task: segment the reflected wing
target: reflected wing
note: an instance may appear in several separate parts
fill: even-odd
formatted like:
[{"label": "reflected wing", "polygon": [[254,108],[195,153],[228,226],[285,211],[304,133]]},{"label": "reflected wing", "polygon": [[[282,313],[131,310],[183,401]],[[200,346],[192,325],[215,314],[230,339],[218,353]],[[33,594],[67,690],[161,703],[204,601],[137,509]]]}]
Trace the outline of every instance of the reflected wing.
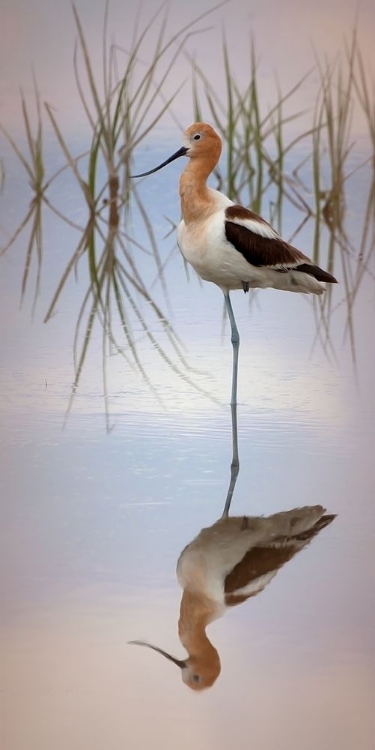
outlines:
[{"label": "reflected wing", "polygon": [[323,282],[338,283],[334,277],[317,266],[303,253],[282,240],[276,231],[263,219],[251,211],[239,205],[234,205],[227,208],[225,212],[225,237],[244,257],[249,263],[256,267],[267,267],[281,273],[286,273],[292,270],[306,273]]},{"label": "reflected wing", "polygon": [[268,544],[255,547],[249,550],[243,558],[227,576],[224,583],[225,601],[226,606],[234,606],[261,592],[277,573],[280,568],[300,551],[324,528],[334,520],[335,515],[325,515],[311,528],[293,537],[279,537]]}]

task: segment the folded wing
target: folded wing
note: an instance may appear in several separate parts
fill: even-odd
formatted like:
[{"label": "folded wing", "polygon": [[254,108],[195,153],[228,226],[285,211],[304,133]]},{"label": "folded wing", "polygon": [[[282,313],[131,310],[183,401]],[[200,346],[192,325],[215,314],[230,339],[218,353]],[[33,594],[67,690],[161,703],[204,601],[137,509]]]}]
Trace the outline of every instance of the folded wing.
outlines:
[{"label": "folded wing", "polygon": [[272,579],[283,565],[290,560],[300,551],[324,528],[334,520],[335,515],[329,514],[323,516],[310,528],[294,536],[283,536],[274,538],[271,542],[251,548],[242,559],[226,577],[224,585],[225,597],[225,605],[232,606],[242,603],[247,599],[261,592]]},{"label": "folded wing", "polygon": [[280,273],[286,273],[290,271],[295,271],[309,274],[319,281],[331,283],[338,283],[333,276],[316,265],[305,255],[300,251],[281,239],[277,232],[263,219],[251,211],[239,205],[232,205],[225,210],[225,234],[227,241],[231,243],[237,251],[241,253],[248,263],[256,267],[266,267]]}]

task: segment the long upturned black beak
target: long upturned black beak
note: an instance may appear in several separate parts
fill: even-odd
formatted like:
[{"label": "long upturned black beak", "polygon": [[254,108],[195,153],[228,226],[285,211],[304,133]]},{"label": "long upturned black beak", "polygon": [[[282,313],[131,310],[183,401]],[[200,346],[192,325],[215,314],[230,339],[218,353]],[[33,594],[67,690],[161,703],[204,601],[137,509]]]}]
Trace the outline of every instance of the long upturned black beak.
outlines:
[{"label": "long upturned black beak", "polygon": [[172,656],[165,651],[160,648],[146,642],[142,641],[134,640],[134,641],[127,642],[132,645],[136,645],[145,646],[150,648],[156,651],[164,656],[182,669],[188,666],[184,660],[180,660]]},{"label": "long upturned black beak", "polygon": [[137,175],[131,175],[132,178],[138,178],[142,177],[147,176],[161,169],[178,158],[185,155],[190,150],[186,147],[182,147],[161,164],[153,169]]}]

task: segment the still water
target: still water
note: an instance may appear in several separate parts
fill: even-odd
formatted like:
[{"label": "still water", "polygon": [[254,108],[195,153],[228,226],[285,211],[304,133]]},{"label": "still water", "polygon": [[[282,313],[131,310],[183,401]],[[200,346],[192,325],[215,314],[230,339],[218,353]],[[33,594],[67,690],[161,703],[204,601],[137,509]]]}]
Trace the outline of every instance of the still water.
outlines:
[{"label": "still water", "polygon": [[[32,319],[32,286],[20,310],[19,295],[27,243],[27,231],[1,260],[0,290],[1,496],[0,558],[1,617],[1,750],[77,750],[166,748],[290,750],[371,750],[374,744],[375,656],[375,609],[372,553],[375,537],[374,493],[375,397],[374,296],[373,263],[363,278],[350,316],[339,262],[334,270],[341,283],[333,291],[328,344],[322,345],[319,306],[304,297],[266,290],[250,301],[241,292],[232,295],[241,341],[239,377],[238,434],[241,467],[230,512],[236,516],[261,516],[319,503],[337,518],[279,571],[263,590],[210,625],[207,634],[220,655],[221,673],[213,687],[197,695],[185,687],[175,666],[152,651],[127,645],[130,640],[148,640],[181,659],[186,657],[177,630],[181,594],[175,572],[178,555],[203,527],[211,526],[222,514],[230,477],[232,446],[230,407],[231,349],[227,325],[223,331],[221,291],[186,274],[164,217],[178,221],[177,181],[180,163],[142,183],[142,194],[154,226],[165,267],[166,299],[148,255],[139,255],[138,266],[181,340],[188,366],[183,379],[163,360],[139,327],[133,329],[139,354],[154,390],[114,352],[107,356],[107,401],[103,398],[102,337],[100,326],[95,326],[77,394],[63,429],[73,376],[72,338],[88,276],[84,264],[69,282],[49,323],[41,322],[77,237],[72,229],[47,212],[44,223],[44,255],[40,296]],[[29,191],[17,161],[6,149],[7,181],[2,197],[2,229],[8,238],[28,206]],[[346,228],[354,245],[360,241],[369,176],[359,172],[350,189]],[[180,145],[178,128],[175,142],[155,137],[139,154],[139,171],[152,167]],[[67,173],[59,184],[60,205],[76,222],[86,215],[72,179]],[[312,243],[313,226],[308,222],[295,243],[309,254]],[[285,238],[291,236],[297,220],[289,205],[282,216]],[[365,160],[368,146],[361,138],[352,158],[352,168]],[[53,138],[47,136],[48,163],[58,166],[59,156]],[[132,230],[145,246],[147,238],[135,212]],[[161,326],[153,320],[152,331],[167,346]],[[321,246],[328,242],[327,230],[322,229]]]}]

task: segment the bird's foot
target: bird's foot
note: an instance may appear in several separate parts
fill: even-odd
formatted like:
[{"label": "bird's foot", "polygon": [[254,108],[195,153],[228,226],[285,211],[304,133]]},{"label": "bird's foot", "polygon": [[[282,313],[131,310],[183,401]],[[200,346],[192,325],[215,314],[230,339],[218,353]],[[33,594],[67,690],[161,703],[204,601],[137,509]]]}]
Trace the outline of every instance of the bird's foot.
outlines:
[{"label": "bird's foot", "polygon": [[249,521],[248,517],[244,516],[241,523],[240,530],[240,531],[247,530],[248,528],[248,521]]},{"label": "bird's foot", "polygon": [[247,293],[249,290],[249,282],[243,281],[241,281],[244,293]]}]

